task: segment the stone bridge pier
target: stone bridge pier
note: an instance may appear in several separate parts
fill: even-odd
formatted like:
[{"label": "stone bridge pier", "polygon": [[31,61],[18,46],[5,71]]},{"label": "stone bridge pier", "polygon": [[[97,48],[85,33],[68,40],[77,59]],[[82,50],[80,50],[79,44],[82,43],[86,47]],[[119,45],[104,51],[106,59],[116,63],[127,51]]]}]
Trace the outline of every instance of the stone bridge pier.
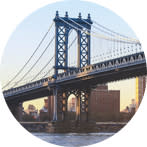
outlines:
[{"label": "stone bridge pier", "polygon": [[13,115],[18,121],[22,121],[22,116],[23,110],[22,103],[7,103],[8,106],[10,110]]},{"label": "stone bridge pier", "polygon": [[68,89],[65,88],[63,89],[55,88],[52,96],[49,96],[49,120],[58,121],[67,121],[69,120],[68,115],[68,99],[71,94],[73,94],[76,98],[76,115],[75,120],[78,121],[88,121],[88,106],[90,94],[90,89],[88,88],[80,89],[76,88]]}]

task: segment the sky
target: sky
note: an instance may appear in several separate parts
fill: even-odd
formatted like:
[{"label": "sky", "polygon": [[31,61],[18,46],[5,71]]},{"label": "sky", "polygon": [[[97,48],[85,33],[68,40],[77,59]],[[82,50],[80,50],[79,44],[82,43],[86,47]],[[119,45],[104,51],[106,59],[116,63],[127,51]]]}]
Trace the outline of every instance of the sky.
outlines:
[{"label": "sky", "polygon": [[[45,33],[46,33],[54,18],[57,10],[59,11],[59,15],[63,17],[65,15],[65,11],[68,11],[70,17],[78,17],[78,13],[81,12],[83,18],[87,18],[88,13],[91,13],[91,18],[102,25],[115,31],[125,35],[133,38],[137,38],[131,28],[121,18],[111,11],[93,3],[85,2],[76,0],[74,1],[67,0],[65,1],[56,3],[48,5],[36,11],[26,18],[25,18],[23,22],[18,25],[10,37],[5,49],[0,67],[0,72],[1,74],[0,79],[3,87],[17,72],[25,63],[30,56],[33,52]],[[135,79],[128,80],[115,82],[109,84],[109,89],[117,90],[121,89],[121,95],[120,99],[121,103],[121,110],[131,103],[131,99],[135,97]],[[25,79],[24,81],[29,81],[38,71],[54,54],[54,42],[53,42],[47,52],[36,66]],[[35,61],[35,60],[42,52],[46,45],[51,39],[54,33],[54,26],[50,32],[43,44],[21,75],[14,81],[15,82],[20,79],[23,74],[28,70]],[[24,103],[24,107],[27,108],[28,104],[31,103],[36,105],[39,110],[42,106],[44,101],[39,99],[37,100]],[[97,40],[93,41],[92,40],[93,48],[91,49],[92,55],[102,52],[101,48],[97,48]],[[76,45],[70,49],[69,57],[74,63],[76,59],[77,49],[75,52]],[[40,76],[40,77],[46,72],[47,72],[54,63],[54,60]],[[75,35],[73,31],[71,38]],[[12,83],[11,87],[14,84]]]}]

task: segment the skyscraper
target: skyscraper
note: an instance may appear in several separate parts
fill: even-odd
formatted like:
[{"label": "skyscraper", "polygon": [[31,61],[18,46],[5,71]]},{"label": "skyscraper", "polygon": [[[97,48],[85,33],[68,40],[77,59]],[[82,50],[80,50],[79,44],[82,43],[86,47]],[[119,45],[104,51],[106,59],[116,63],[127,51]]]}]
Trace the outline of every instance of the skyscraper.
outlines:
[{"label": "skyscraper", "polygon": [[136,108],[137,110],[141,102],[144,95],[145,90],[146,86],[146,76],[139,76],[141,77],[136,77]]}]

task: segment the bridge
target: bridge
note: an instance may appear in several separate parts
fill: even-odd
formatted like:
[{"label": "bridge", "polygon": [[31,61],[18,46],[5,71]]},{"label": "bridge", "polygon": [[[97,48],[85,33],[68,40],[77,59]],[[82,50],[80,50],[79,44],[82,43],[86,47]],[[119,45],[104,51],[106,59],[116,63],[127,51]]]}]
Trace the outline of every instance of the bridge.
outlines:
[{"label": "bridge", "polygon": [[[60,17],[57,10],[53,23],[49,28],[47,32],[31,56],[14,77],[3,87],[3,91],[4,97],[9,107],[15,116],[18,117],[19,107],[24,101],[35,99],[43,97],[48,96],[53,99],[53,105],[52,109],[53,113],[51,120],[58,121],[62,121],[66,119],[67,105],[67,99],[69,95],[73,94],[77,97],[78,101],[77,107],[78,106],[76,114],[78,120],[87,121],[88,119],[88,106],[90,97],[90,92],[92,88],[96,87],[97,84],[101,84],[120,80],[132,78],[138,76],[146,75],[146,61],[144,53],[141,48],[141,44],[138,40],[121,34],[103,26],[92,19],[89,13],[87,19],[83,19],[80,12],[78,18],[69,18],[67,11],[64,17]],[[47,63],[29,82],[22,84],[21,83],[24,79],[32,70],[36,65],[50,46],[55,38],[55,52],[53,57],[51,57]],[[13,83],[12,83],[22,72],[29,63],[33,56],[37,51],[48,34],[53,26],[55,23],[55,34],[40,56],[37,60],[31,67],[20,79]],[[92,37],[104,42],[104,46],[99,49],[102,50],[111,50],[108,48],[113,48],[110,53],[105,51],[98,56],[92,56],[92,46],[91,41]],[[72,67],[69,63],[69,50],[77,40],[77,64]],[[41,79],[36,80],[43,70],[50,64],[54,58],[55,63],[51,67],[46,74],[41,77]],[[74,29],[77,35],[69,45],[69,37],[72,33]],[[98,48],[99,44],[96,44],[95,48]],[[92,61],[93,57],[96,60]],[[97,29],[100,33],[96,32]],[[10,88],[6,88],[12,85]],[[53,73],[50,72],[53,70]]]}]

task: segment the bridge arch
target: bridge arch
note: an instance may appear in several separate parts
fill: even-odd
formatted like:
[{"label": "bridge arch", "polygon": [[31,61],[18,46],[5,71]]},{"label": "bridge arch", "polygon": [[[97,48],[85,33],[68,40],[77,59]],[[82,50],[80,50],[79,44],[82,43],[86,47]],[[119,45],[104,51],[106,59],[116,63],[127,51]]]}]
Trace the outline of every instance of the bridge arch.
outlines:
[{"label": "bridge arch", "polygon": [[90,16],[90,14],[88,14],[88,18],[86,19],[82,19],[81,13],[79,13],[79,17],[77,18],[72,18],[68,17],[68,13],[66,11],[65,16],[66,17],[60,17],[58,11],[56,11],[56,15],[54,20],[55,24],[55,67],[54,65],[55,73],[55,78],[58,74],[58,71],[62,70],[66,71],[71,69],[73,68],[68,67],[68,39],[70,30],[76,30],[76,31],[78,35],[78,67],[83,67],[90,64],[90,33],[92,22]]},{"label": "bridge arch", "polygon": [[73,94],[72,94],[68,97],[67,102],[67,109],[68,119],[71,120],[78,120],[78,98]]}]

